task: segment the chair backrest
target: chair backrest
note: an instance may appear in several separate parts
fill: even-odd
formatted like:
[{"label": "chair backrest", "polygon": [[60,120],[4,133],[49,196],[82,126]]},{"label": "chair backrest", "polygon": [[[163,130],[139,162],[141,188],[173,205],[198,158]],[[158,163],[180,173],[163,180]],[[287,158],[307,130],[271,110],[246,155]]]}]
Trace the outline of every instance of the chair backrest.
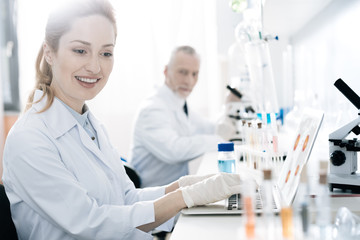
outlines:
[{"label": "chair backrest", "polygon": [[0,183],[0,233],[1,239],[12,240],[16,240],[18,239],[15,227],[11,217],[10,206],[10,204],[6,194],[4,186]]},{"label": "chair backrest", "polygon": [[127,174],[134,184],[136,188],[140,188],[141,184],[141,180],[139,176],[135,170],[134,168],[133,170],[133,168],[129,166],[124,164],[125,170]]}]

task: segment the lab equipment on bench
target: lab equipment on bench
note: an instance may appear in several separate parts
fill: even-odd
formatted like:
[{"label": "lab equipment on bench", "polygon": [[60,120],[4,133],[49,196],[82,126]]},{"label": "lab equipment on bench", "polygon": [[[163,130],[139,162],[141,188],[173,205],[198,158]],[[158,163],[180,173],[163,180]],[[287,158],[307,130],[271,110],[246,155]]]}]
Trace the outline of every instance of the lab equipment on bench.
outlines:
[{"label": "lab equipment on bench", "polygon": [[255,222],[254,201],[254,192],[253,190],[255,189],[253,185],[254,185],[253,181],[247,181],[244,185],[243,197],[244,209],[246,218],[245,227],[245,231],[247,239],[255,239]]},{"label": "lab equipment on bench", "polygon": [[325,171],[320,173],[319,182],[317,192],[316,203],[317,213],[316,220],[316,224],[319,229],[319,239],[331,239],[331,212],[330,197],[328,192],[327,181],[327,175]]},{"label": "lab equipment on bench", "polygon": [[[223,143],[219,143],[218,146],[218,168],[219,172],[234,173],[236,172],[234,145],[234,143],[232,142],[227,142]],[[228,209],[232,209],[233,207],[237,207],[238,199],[240,197],[239,194],[235,194],[231,196],[226,200],[226,204]]]},{"label": "lab equipment on bench", "polygon": [[229,85],[227,85],[227,89],[240,100],[236,101],[227,103],[226,110],[226,116],[237,131],[234,134],[229,140],[233,142],[239,142],[240,144],[244,144],[244,138],[245,138],[243,130],[242,132],[243,121],[244,121],[256,119],[256,115],[254,110],[251,104],[238,89]]},{"label": "lab equipment on bench", "polygon": [[255,110],[259,113],[265,112],[266,113],[278,113],[279,111],[272,66],[269,47],[269,42],[262,40],[258,40],[256,41],[252,41],[245,44],[246,61],[248,67],[251,85],[251,91]]},{"label": "lab equipment on bench", "polygon": [[[273,212],[279,212],[282,207],[291,205],[295,197],[300,181],[300,175],[308,160],[314,143],[318,134],[323,118],[323,112],[318,110],[308,108],[303,111],[303,114],[297,130],[295,133],[295,138],[282,167],[279,175],[274,177],[275,181],[272,190],[275,208],[274,207]],[[229,210],[222,200],[215,203],[183,209],[181,212],[186,215],[204,215],[208,214],[212,215],[217,214],[244,214],[245,212],[242,204],[238,204],[238,208],[233,208]],[[255,171],[253,168],[238,164],[236,170],[237,173],[244,177]],[[254,210],[255,213],[263,213],[261,191],[257,191],[256,202],[254,205],[255,209]],[[253,176],[256,174],[252,174],[249,176]]]},{"label": "lab equipment on bench", "polygon": [[281,217],[282,227],[282,234],[284,239],[293,239],[294,237],[294,233],[293,235],[294,230],[293,221],[293,209],[289,206],[287,206],[282,208],[280,213]]},{"label": "lab equipment on bench", "polygon": [[244,121],[244,124],[241,130],[243,134],[244,138],[242,145],[237,146],[237,150],[240,161],[240,165],[244,165],[255,168],[260,170],[265,169],[271,169],[273,176],[277,176],[279,173],[284,162],[286,154],[283,149],[279,150],[278,143],[278,133],[277,126],[276,117],[274,113],[268,114],[263,113],[262,122],[258,119],[249,121]]},{"label": "lab equipment on bench", "polygon": [[236,172],[235,166],[235,162],[234,143],[232,142],[227,142],[225,143],[219,143],[218,146],[218,166],[219,172],[234,173]]},{"label": "lab equipment on bench", "polygon": [[240,99],[241,99],[243,95],[237,90],[236,89],[231,87],[232,86],[227,85],[226,89],[227,88],[228,89],[236,96]]},{"label": "lab equipment on bench", "polygon": [[346,207],[342,207],[338,209],[334,224],[333,239],[336,240],[346,240],[359,239],[360,237],[360,216],[357,215],[352,212],[347,208]]},{"label": "lab equipment on bench", "polygon": [[360,98],[340,77],[334,84],[343,95],[359,110],[358,117],[337,130],[329,134],[329,143],[330,165],[330,171],[328,179],[329,188],[331,192],[335,188],[346,190],[353,190],[360,191],[360,174],[356,173],[357,169],[357,152],[360,151],[360,142],[357,138],[349,139],[345,139],[349,134],[353,133],[356,135],[360,134]]},{"label": "lab equipment on bench", "polygon": [[234,116],[236,115],[229,115],[230,118],[233,118],[237,120],[246,119],[254,119],[256,118],[255,111],[249,102],[244,101],[243,98],[243,94],[237,90],[238,89],[232,87],[229,85],[227,85],[226,88],[233,94],[243,101],[238,102],[240,106],[236,111],[239,114],[240,112],[240,115]]}]

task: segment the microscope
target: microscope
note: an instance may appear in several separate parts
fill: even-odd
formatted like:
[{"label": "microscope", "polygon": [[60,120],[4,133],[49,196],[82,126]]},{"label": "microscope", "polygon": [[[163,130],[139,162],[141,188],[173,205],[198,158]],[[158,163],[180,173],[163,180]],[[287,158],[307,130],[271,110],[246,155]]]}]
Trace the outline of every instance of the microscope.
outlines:
[{"label": "microscope", "polygon": [[230,103],[227,107],[227,116],[230,120],[237,130],[235,134],[230,140],[230,141],[243,143],[244,139],[243,132],[238,131],[244,123],[246,121],[256,119],[256,113],[249,100],[250,99],[244,98],[243,94],[239,92],[236,88],[234,88],[229,85],[225,87],[241,101],[235,102]]},{"label": "microscope", "polygon": [[357,138],[349,139],[345,139],[351,132],[358,136],[360,133],[360,98],[342,79],[338,79],[334,84],[343,95],[359,110],[357,118],[335,131],[329,134],[329,142],[330,164],[330,172],[328,178],[329,189],[331,192],[335,188],[342,189],[343,191],[348,190],[359,192],[360,190],[360,174],[356,172],[357,170],[357,152],[360,151],[360,142]]}]

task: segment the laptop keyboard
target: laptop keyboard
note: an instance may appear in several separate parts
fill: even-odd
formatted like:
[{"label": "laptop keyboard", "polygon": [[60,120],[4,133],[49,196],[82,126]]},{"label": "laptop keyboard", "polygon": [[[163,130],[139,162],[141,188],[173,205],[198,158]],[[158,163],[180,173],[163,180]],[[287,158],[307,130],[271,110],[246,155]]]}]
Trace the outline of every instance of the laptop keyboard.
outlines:
[{"label": "laptop keyboard", "polygon": [[241,194],[235,194],[230,197],[229,197],[227,202],[228,204],[227,208],[228,210],[237,209],[235,208],[239,209],[238,207],[240,206],[241,200]]},{"label": "laptop keyboard", "polygon": [[[244,205],[242,200],[241,198],[241,194],[235,194],[228,198],[227,205],[227,209],[230,210],[236,209],[240,210],[244,209]],[[257,190],[255,194],[255,202],[254,200],[255,206],[255,210],[262,210],[263,208],[263,200],[261,188]],[[273,202],[273,209],[277,209],[274,199],[273,198],[272,204]]]},{"label": "laptop keyboard", "polygon": [[[229,210],[236,209],[241,210],[244,208],[243,203],[241,200],[241,194],[236,194],[229,197],[229,198],[227,202],[227,209]],[[255,205],[255,209],[261,209],[263,208],[262,197],[261,199],[261,194],[256,194]]]}]

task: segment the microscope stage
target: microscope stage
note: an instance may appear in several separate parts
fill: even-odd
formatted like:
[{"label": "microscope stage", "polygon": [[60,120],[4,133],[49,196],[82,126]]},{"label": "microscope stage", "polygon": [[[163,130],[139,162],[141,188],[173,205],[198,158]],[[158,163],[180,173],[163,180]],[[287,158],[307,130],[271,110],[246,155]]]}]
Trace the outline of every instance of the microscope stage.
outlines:
[{"label": "microscope stage", "polygon": [[360,174],[358,173],[353,174],[349,175],[343,174],[331,174],[331,172],[328,176],[328,180],[329,188],[330,191],[333,191],[334,188],[338,188],[344,190],[349,190],[357,192],[360,192]]}]

